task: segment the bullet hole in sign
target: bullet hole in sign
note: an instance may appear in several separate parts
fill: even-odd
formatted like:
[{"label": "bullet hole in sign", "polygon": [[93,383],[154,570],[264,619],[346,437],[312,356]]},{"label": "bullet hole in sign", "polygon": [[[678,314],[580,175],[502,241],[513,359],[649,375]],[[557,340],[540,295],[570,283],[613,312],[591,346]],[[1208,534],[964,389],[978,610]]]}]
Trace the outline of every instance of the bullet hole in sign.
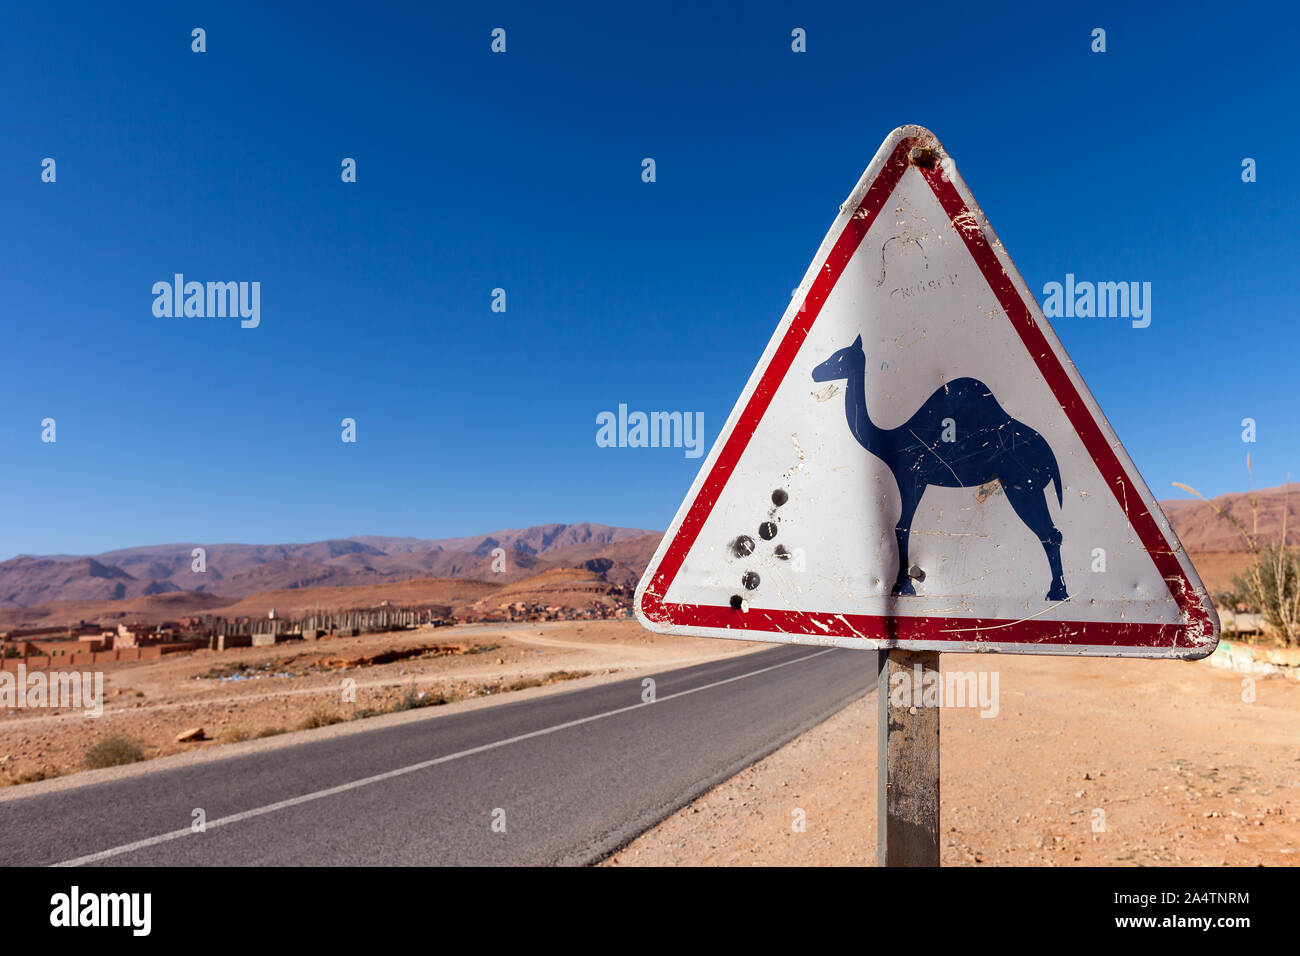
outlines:
[{"label": "bullet hole in sign", "polygon": [[755,590],[760,584],[760,577],[756,572],[750,571],[744,574],[742,578],[742,585],[748,590]]},{"label": "bullet hole in sign", "polygon": [[730,602],[730,606],[734,609],[739,610],[743,607],[744,600],[740,594],[731,595]]},{"label": "bullet hole in sign", "polygon": [[746,535],[741,535],[732,542],[731,549],[733,554],[737,557],[746,557],[753,553],[755,547],[755,543],[753,539]]},{"label": "bullet hole in sign", "polygon": [[775,522],[769,521],[765,521],[759,525],[759,535],[763,540],[768,541],[774,538],[777,533],[777,526]]},{"label": "bullet hole in sign", "polygon": [[784,505],[789,499],[788,493],[784,490],[778,488],[772,492],[771,497],[773,504],[777,507]]}]

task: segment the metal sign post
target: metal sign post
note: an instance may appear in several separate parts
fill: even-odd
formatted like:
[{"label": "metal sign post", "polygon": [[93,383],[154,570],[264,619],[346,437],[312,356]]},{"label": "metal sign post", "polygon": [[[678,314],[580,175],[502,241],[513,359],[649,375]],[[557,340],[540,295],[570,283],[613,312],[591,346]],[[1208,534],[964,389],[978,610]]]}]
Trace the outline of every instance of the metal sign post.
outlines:
[{"label": "metal sign post", "polygon": [[[920,705],[921,681],[927,673],[939,674],[939,652],[877,651],[879,681],[877,687],[878,702],[877,861],[879,866],[939,866],[940,770],[940,708]],[[901,686],[916,690],[905,694],[891,693],[893,675],[901,673],[907,675]]]}]

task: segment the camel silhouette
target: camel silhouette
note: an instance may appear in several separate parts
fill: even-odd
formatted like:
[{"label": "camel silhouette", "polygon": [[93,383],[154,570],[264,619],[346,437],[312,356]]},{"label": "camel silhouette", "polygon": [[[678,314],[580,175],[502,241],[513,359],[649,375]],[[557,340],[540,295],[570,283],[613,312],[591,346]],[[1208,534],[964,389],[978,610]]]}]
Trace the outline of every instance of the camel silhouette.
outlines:
[{"label": "camel silhouette", "polygon": [[845,411],[851,435],[869,452],[884,461],[894,476],[903,505],[895,529],[898,546],[899,570],[892,594],[915,595],[907,555],[912,520],[927,487],[971,487],[999,481],[1014,511],[1041,543],[1053,574],[1046,600],[1056,601],[1068,598],[1060,557],[1061,532],[1054,526],[1045,498],[1048,483],[1054,483],[1059,505],[1063,505],[1062,484],[1056,459],[1046,440],[1035,430],[1008,415],[984,383],[969,377],[958,378],[937,389],[908,420],[894,429],[881,429],[870,420],[865,399],[866,359],[860,334],[852,345],[835,352],[811,372],[814,382],[846,380]]}]

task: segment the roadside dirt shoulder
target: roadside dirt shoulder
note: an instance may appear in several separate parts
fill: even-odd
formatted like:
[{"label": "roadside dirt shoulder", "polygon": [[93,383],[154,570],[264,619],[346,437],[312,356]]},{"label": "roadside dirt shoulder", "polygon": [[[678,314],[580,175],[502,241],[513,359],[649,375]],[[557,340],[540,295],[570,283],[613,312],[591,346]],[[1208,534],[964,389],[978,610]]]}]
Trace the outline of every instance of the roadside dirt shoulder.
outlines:
[{"label": "roadside dirt shoulder", "polygon": [[[1202,662],[1149,661],[943,655],[942,669],[998,672],[999,706],[996,716],[981,717],[977,708],[945,708],[941,720],[941,857],[943,865],[1294,865],[1300,861],[1300,681],[1276,675],[1251,677]],[[876,697],[873,693],[698,799],[606,860],[604,865],[875,865]]]}]

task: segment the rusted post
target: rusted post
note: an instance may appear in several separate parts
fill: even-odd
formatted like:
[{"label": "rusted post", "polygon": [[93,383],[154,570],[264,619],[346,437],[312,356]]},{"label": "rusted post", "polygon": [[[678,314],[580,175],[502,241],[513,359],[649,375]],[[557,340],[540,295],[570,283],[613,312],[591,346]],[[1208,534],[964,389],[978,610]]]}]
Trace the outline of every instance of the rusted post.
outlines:
[{"label": "rusted post", "polygon": [[879,866],[939,866],[940,739],[940,708],[922,706],[924,676],[930,672],[939,677],[939,652],[878,651],[878,792],[877,821]]}]

